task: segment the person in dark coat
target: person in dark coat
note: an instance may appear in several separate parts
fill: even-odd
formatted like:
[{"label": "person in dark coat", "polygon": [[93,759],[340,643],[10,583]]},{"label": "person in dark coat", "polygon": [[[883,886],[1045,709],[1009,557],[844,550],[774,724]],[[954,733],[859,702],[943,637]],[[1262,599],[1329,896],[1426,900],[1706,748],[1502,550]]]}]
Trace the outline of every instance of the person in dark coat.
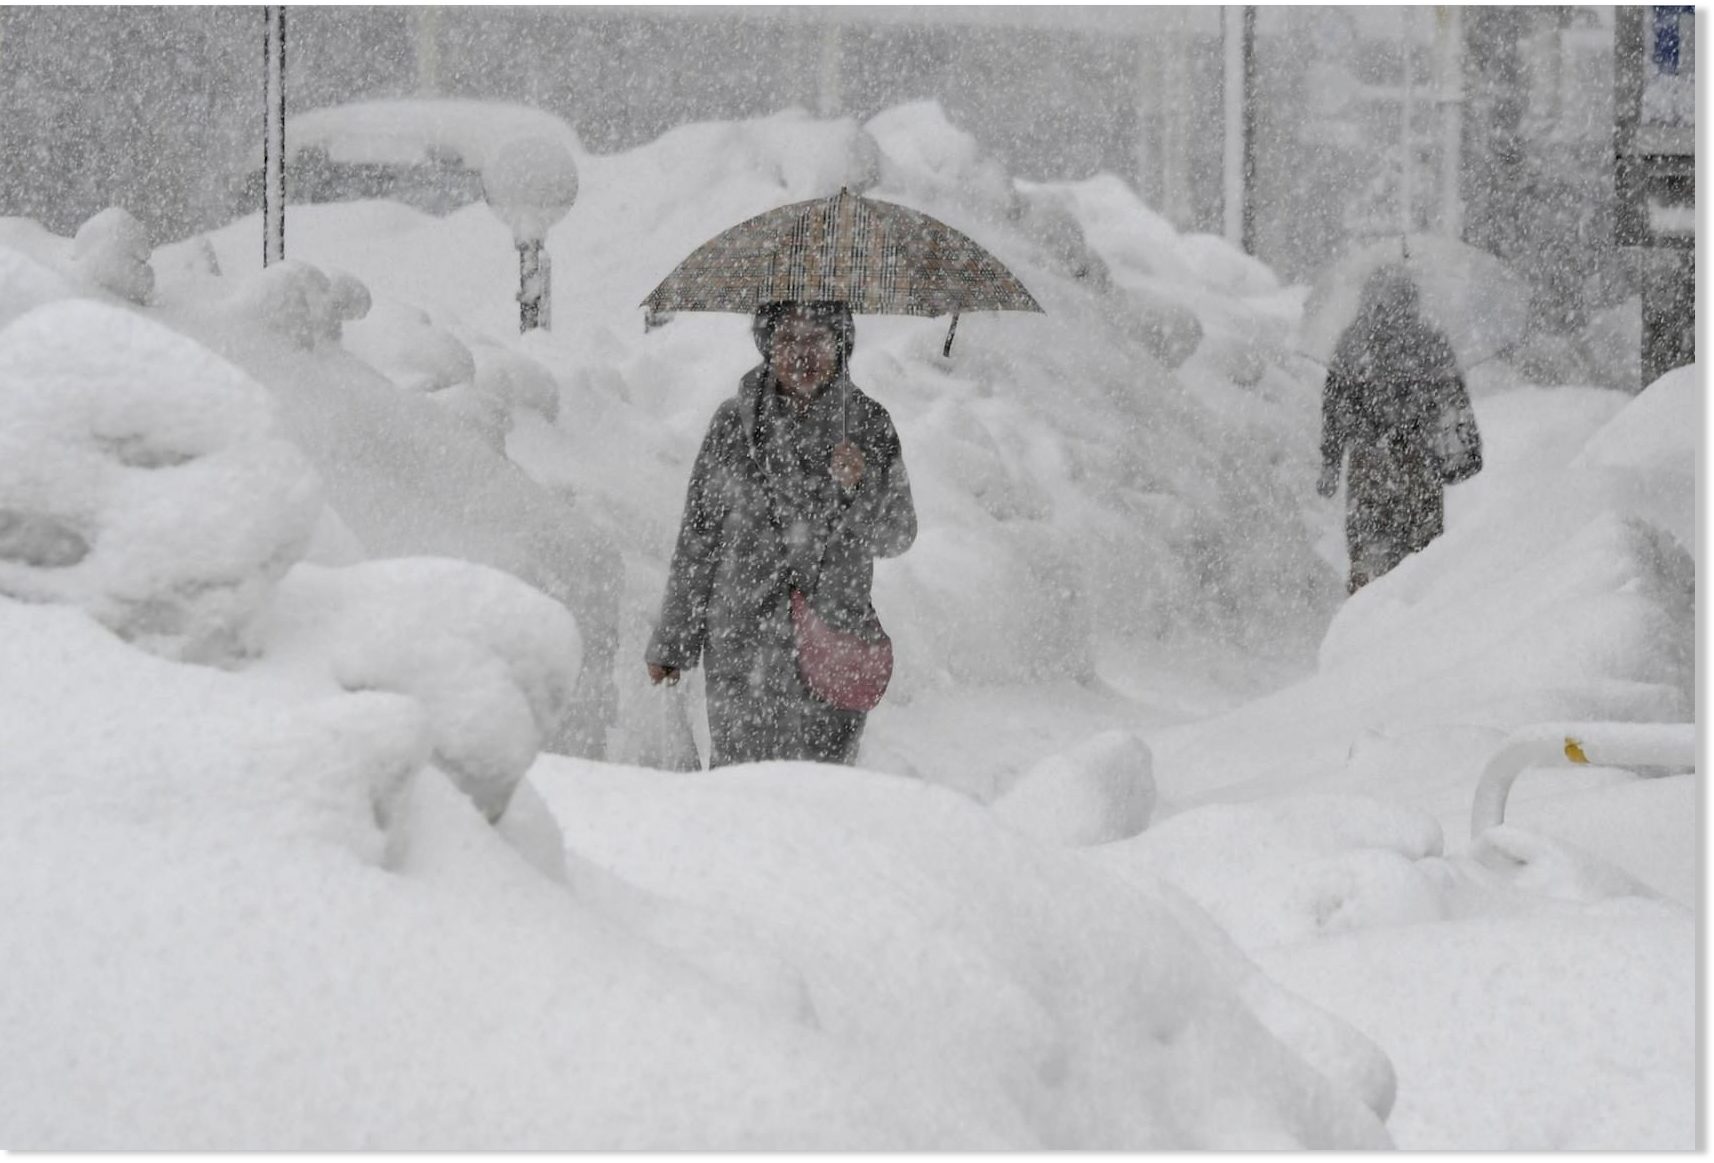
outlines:
[{"label": "person in dark coat", "polygon": [[705,669],[712,766],[777,758],[854,764],[866,715],[828,705],[808,689],[797,670],[789,594],[802,589],[819,616],[838,630],[857,630],[873,617],[870,595],[874,558],[900,555],[916,538],[916,517],[897,433],[886,410],[849,382],[848,365],[854,341],[854,319],[843,303],[775,303],[757,310],[751,331],[764,361],[742,377],[737,393],[718,407],[696,458],[657,627],[644,655],[651,681],[673,683],[700,660]]},{"label": "person in dark coat", "polygon": [[1444,531],[1444,484],[1471,476],[1481,467],[1480,440],[1463,380],[1447,338],[1420,315],[1417,288],[1405,270],[1389,267],[1376,272],[1365,284],[1358,315],[1342,334],[1331,362],[1323,393],[1322,470],[1316,489],[1325,498],[1335,494],[1345,453],[1350,451],[1346,528],[1350,568],[1347,586],[1349,594],[1394,568],[1409,554],[1421,550]]}]

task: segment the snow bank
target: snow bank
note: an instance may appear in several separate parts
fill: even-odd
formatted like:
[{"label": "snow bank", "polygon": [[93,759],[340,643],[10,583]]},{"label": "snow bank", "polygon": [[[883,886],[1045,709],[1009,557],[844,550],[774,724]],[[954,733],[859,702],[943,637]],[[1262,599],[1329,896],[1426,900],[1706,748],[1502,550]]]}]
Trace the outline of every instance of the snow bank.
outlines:
[{"label": "snow bank", "polygon": [[88,219],[76,232],[71,250],[71,263],[83,280],[132,303],[143,304],[149,300],[154,286],[154,273],[149,263],[152,248],[146,229],[123,208],[111,207]]},{"label": "snow bank", "polygon": [[0,217],[0,326],[34,306],[63,298],[88,297],[140,305],[151,301],[156,275],[151,263],[152,245],[145,228],[123,208],[110,207],[89,218],[70,240],[56,236],[32,220]]},{"label": "snow bank", "polygon": [[910,1083],[989,1112],[987,1124],[1009,1142],[1048,1148],[1380,1146],[1386,1141],[1377,1119],[1348,1089],[1333,1087],[1270,1034],[1237,993],[1240,978],[1254,971],[1228,947],[1214,955],[1152,894],[1127,888],[1077,853],[1020,837],[963,797],[928,784],[802,764],[755,764],[690,778],[548,759],[531,776],[566,831],[569,851],[619,877],[699,911],[718,910],[769,955],[796,968],[820,1029],[836,1042],[854,1038],[877,1048]]},{"label": "snow bank", "polygon": [[1430,816],[1363,798],[1297,795],[1248,804],[1205,806],[1162,820],[1141,837],[1097,850],[1102,859],[1122,871],[1167,880],[1188,892],[1244,950],[1254,951],[1353,929],[1439,919],[1445,910],[1437,885],[1418,863],[1442,852],[1442,831]]},{"label": "snow bank", "polygon": [[1696,924],[1692,911],[1632,897],[1574,913],[1476,918],[1401,930],[1371,930],[1258,958],[1269,974],[1287,987],[1338,1012],[1385,1046],[1398,1072],[1398,1098],[1389,1123],[1401,1149],[1441,1151],[1690,1150],[1695,1145],[1697,1117]]},{"label": "snow bank", "polygon": [[268,394],[243,373],[182,336],[139,316],[95,303],[74,301],[41,307],[0,330],[0,592],[27,601],[74,604],[129,641],[169,657],[216,661],[241,653],[246,631],[278,580],[306,548],[322,503],[319,485],[300,452],[276,433]]},{"label": "snow bank", "polygon": [[[363,557],[441,556],[481,564],[512,574],[552,597],[575,616],[581,637],[582,664],[567,714],[544,741],[553,750],[602,755],[613,716],[618,561],[609,531],[507,462],[470,421],[417,392],[405,391],[343,349],[343,330],[368,324],[348,321],[367,300],[367,288],[348,275],[328,276],[310,264],[293,261],[247,277],[238,275],[166,288],[163,317],[230,359],[270,388],[282,432],[300,447],[322,481],[327,501]],[[467,348],[447,334],[445,350],[461,353],[460,368],[473,367]],[[384,321],[409,315],[384,303],[375,309]]]},{"label": "snow bank", "polygon": [[[1288,787],[1328,790],[1384,787],[1448,820],[1466,814],[1479,767],[1508,730],[1535,722],[1568,720],[1671,721],[1689,718],[1694,687],[1694,561],[1671,531],[1694,525],[1694,491],[1685,487],[1684,460],[1666,453],[1695,422],[1693,395],[1674,395],[1632,397],[1593,389],[1525,389],[1477,399],[1489,468],[1448,493],[1448,533],[1346,602],[1326,633],[1317,676],[1217,719],[1150,738],[1165,802],[1183,805],[1243,786],[1247,797]],[[1662,451],[1631,463],[1591,464],[1606,443],[1594,434],[1612,421],[1615,460],[1625,444]]]},{"label": "snow bank", "polygon": [[76,296],[72,284],[50,267],[9,246],[0,245],[0,327],[38,306]]},{"label": "snow bank", "polygon": [[1005,820],[1029,834],[1071,845],[1100,844],[1133,836],[1148,826],[1155,798],[1149,749],[1136,734],[1124,731],[1109,731],[1096,735],[1070,751],[1048,757],[1029,769],[990,807]]},{"label": "snow bank", "polygon": [[499,572],[452,560],[406,559],[366,562],[334,570],[299,565],[285,581],[263,627],[264,668],[319,672],[345,690],[393,691],[411,696],[425,708],[434,763],[493,821],[503,815],[517,785],[547,739],[554,737],[571,704],[571,691],[582,662],[576,623],[560,604]]},{"label": "snow bank", "polygon": [[250,326],[273,333],[298,348],[309,351],[320,345],[340,343],[346,321],[364,318],[372,305],[366,288],[352,276],[336,273],[330,275],[311,265],[294,260],[283,260],[262,270],[233,290],[225,309],[233,316],[246,320]]},{"label": "snow bank", "polygon": [[[1396,1102],[1388,1126],[1404,1149],[1658,1149],[1687,1146],[1693,1136],[1696,1083],[1694,1030],[1694,912],[1661,899],[1601,858],[1511,825],[1493,829],[1464,856],[1443,857],[1438,823],[1424,813],[1361,797],[1297,795],[1188,810],[1125,842],[1091,850],[1108,869],[1144,884],[1165,879],[1203,907],[1272,980],[1374,1038],[1396,1070]],[[1330,1077],[1366,1061],[1348,1050],[1331,1054]],[[1353,1072],[1353,1085],[1385,1086],[1388,1073]]]},{"label": "snow bank", "polygon": [[577,901],[531,866],[431,769],[421,773],[428,715],[414,699],[375,690],[308,698],[262,676],[173,664],[129,649],[74,611],[0,600],[0,628],[14,664],[0,669],[0,889],[0,1039],[0,1139],[17,1148],[166,1150],[935,1148],[1006,1145],[1005,1131],[950,1090],[907,1086],[879,1052],[758,1013],[746,999]]}]

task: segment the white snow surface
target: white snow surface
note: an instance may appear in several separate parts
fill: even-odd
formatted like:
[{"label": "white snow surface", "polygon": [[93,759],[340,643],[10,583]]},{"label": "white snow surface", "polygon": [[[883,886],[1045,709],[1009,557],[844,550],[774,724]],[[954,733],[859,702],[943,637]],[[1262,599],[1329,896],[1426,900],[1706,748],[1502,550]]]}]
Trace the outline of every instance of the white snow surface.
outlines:
[{"label": "white snow surface", "polygon": [[[1291,351],[1304,293],[1211,236],[1180,236],[1117,179],[1022,184],[925,102],[859,124],[802,115],[683,127],[622,156],[578,156],[580,199],[553,232],[554,331],[516,335],[516,260],[507,229],[479,205],[438,220],[387,202],[291,208],[292,261],[259,271],[256,218],[149,253],[114,212],[67,240],[0,218],[0,637],[0,1036],[0,1144],[43,1149],[342,1149],[1689,1148],[1695,1133],[1699,777],[1590,768],[1525,774],[1503,825],[1465,844],[1476,775],[1508,732],[1538,722],[1687,720],[1694,716],[1696,499],[1702,381],[1691,367],[1630,396],[1472,377],[1489,467],[1449,492],[1447,536],[1344,602],[1340,507],[1313,498],[1319,380]],[[924,532],[908,554],[877,567],[877,604],[898,645],[899,672],[853,770],[778,763],[682,775],[629,766],[699,691],[645,692],[640,664],[694,451],[710,412],[755,358],[741,318],[681,315],[646,333],[635,305],[683,254],[735,220],[844,185],[932,212],[991,248],[1039,297],[1047,316],[965,318],[951,361],[928,321],[862,318],[854,372],[899,424]]]},{"label": "white snow surface", "polygon": [[[316,147],[326,152],[331,161],[373,164],[414,165],[449,156],[478,171],[494,152],[510,140],[537,135],[554,139],[575,155],[583,152],[575,132],[558,117],[530,106],[500,102],[447,98],[405,98],[353,102],[294,114],[287,121],[287,148],[291,155]],[[259,148],[250,162],[255,168],[263,164]]]}]

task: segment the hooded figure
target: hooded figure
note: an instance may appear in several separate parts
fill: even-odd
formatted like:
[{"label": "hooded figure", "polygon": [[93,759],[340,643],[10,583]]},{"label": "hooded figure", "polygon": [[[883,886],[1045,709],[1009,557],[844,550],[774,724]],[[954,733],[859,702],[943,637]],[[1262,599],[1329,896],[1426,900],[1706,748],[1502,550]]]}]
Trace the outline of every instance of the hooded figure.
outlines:
[{"label": "hooded figure", "polygon": [[1393,568],[1409,554],[1421,550],[1444,530],[1444,484],[1469,477],[1481,467],[1480,442],[1467,394],[1448,340],[1419,314],[1417,287],[1404,270],[1392,266],[1373,273],[1364,287],[1358,316],[1342,334],[1332,359],[1323,393],[1322,471],[1317,490],[1329,498],[1336,491],[1344,453],[1350,451],[1346,529],[1350,563],[1349,594]]},{"label": "hooded figure", "polygon": [[912,545],[916,519],[897,434],[886,410],[850,383],[847,371],[855,334],[851,312],[843,303],[775,303],[758,309],[751,329],[763,362],[742,377],[737,393],[718,407],[696,458],[658,623],[645,655],[652,682],[675,682],[681,670],[704,664],[712,766],[777,758],[853,764],[866,715],[826,704],[806,687],[798,671],[789,593],[800,589],[823,620],[841,630],[859,631],[873,616],[870,597],[874,558],[896,556]]}]

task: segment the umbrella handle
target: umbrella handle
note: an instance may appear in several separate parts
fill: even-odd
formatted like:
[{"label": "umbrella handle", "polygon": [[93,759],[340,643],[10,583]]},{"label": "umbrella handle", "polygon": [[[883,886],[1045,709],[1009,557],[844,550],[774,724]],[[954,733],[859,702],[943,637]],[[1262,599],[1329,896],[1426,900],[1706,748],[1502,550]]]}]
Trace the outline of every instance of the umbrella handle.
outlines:
[{"label": "umbrella handle", "polygon": [[959,315],[955,312],[952,316],[951,324],[943,348],[943,357],[949,358],[952,345],[958,323]]}]

